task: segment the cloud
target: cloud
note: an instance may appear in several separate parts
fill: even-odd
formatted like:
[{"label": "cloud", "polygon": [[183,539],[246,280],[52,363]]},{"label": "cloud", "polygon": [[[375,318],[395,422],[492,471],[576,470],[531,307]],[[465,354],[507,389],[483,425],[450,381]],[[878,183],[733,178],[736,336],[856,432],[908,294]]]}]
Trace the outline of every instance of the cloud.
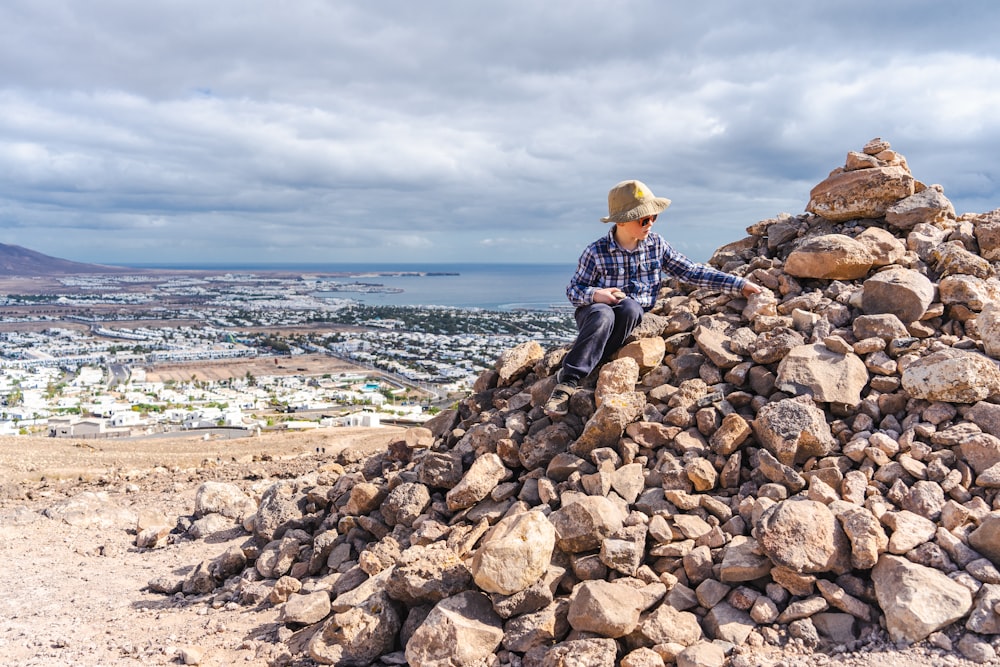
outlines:
[{"label": "cloud", "polygon": [[765,0],[751,5],[733,0],[698,5],[647,0],[562,2],[302,2],[280,7],[260,0],[124,4],[111,0],[9,0],[0,9],[5,36],[0,48],[0,218],[4,241],[84,262],[575,261],[582,245],[604,233],[607,188],[624,178],[638,178],[675,202],[658,226],[676,245],[700,260],[761,218],[804,210],[810,188],[874,135],[888,138],[923,182],[942,184],[960,212],[997,208],[1000,123],[996,116],[1000,69],[991,34],[1000,6],[984,0],[951,7],[929,1],[869,3],[851,0],[833,6]]}]

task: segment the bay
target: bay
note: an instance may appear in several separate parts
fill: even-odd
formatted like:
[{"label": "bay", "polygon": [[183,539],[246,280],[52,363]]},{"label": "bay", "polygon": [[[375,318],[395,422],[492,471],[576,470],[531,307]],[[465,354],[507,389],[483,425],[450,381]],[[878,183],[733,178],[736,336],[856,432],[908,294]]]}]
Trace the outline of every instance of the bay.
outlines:
[{"label": "bay", "polygon": [[[260,272],[274,271],[316,274],[322,281],[344,285],[354,282],[380,285],[390,291],[318,291],[316,295],[329,298],[347,298],[371,305],[408,306],[438,306],[495,310],[564,310],[570,308],[564,292],[576,266],[563,264],[395,263],[276,264],[142,265],[146,268]],[[321,274],[347,274],[334,277]]]}]

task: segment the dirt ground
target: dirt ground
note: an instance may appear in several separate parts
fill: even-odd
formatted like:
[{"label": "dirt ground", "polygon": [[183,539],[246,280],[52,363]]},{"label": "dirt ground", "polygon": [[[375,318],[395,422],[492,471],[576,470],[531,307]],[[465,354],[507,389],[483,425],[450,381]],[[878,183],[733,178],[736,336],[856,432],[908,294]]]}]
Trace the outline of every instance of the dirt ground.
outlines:
[{"label": "dirt ground", "polygon": [[[401,436],[402,429],[385,427],[376,429],[340,428],[224,440],[204,440],[199,437],[75,442],[69,439],[0,437],[0,660],[0,664],[30,667],[196,664],[208,666],[292,664],[301,667],[314,664],[303,657],[290,660],[284,642],[292,632],[277,622],[277,610],[273,606],[248,607],[213,603],[210,596],[166,596],[148,591],[147,583],[158,576],[182,574],[247,538],[239,529],[203,540],[181,539],[160,549],[139,549],[134,546],[136,517],[145,512],[158,512],[175,519],[193,513],[195,491],[205,480],[231,481],[245,488],[307,473],[345,450],[356,453],[376,451]],[[971,667],[972,662],[923,646],[896,651],[889,647],[870,647],[867,652],[846,655],[804,654],[793,649],[765,650],[741,656],[744,665],[768,667],[815,667],[820,666]]]},{"label": "dirt ground", "polygon": [[341,373],[364,373],[368,372],[356,365],[327,355],[316,354],[291,357],[268,357],[221,361],[213,364],[203,361],[169,364],[159,364],[146,370],[146,380],[150,382],[186,382],[193,378],[198,381],[223,381],[233,378],[243,378],[249,371],[254,377],[293,375],[311,376],[334,375]]}]

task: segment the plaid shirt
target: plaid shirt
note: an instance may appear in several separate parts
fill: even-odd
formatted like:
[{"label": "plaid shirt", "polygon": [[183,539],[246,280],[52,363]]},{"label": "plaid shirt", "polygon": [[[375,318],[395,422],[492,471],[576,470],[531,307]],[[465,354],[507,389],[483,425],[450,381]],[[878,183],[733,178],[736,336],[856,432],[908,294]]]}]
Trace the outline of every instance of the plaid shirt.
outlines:
[{"label": "plaid shirt", "polygon": [[612,287],[620,289],[647,310],[653,306],[660,285],[662,272],[699,287],[738,292],[749,282],[744,279],[692,261],[674,249],[658,234],[652,231],[634,252],[626,251],[613,239],[613,228],[607,235],[590,244],[582,253],[576,270],[566,292],[570,302],[577,307],[593,304],[593,294],[598,289]]}]

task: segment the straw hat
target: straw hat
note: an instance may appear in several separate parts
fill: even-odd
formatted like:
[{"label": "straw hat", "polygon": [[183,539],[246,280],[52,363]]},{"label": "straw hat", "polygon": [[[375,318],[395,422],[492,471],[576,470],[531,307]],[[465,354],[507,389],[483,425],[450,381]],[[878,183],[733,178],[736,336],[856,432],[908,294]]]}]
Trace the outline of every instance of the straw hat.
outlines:
[{"label": "straw hat", "polygon": [[608,200],[609,215],[601,218],[601,222],[626,222],[657,214],[669,207],[671,200],[664,198],[657,198],[645,184],[637,180],[627,180],[617,184],[609,191]]}]

